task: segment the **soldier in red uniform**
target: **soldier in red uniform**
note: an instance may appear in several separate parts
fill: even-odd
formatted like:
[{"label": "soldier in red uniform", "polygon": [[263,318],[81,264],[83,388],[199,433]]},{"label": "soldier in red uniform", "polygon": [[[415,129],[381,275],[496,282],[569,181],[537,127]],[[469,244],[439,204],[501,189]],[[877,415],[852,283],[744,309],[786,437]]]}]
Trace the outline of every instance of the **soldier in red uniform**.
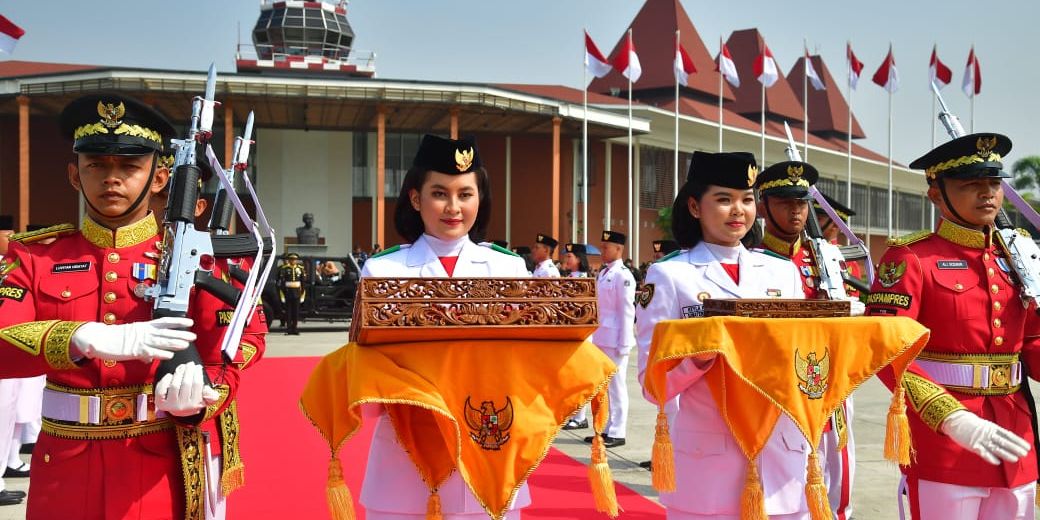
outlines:
[{"label": "soldier in red uniform", "polygon": [[[28,518],[113,519],[220,518],[219,496],[241,481],[241,462],[237,455],[237,420],[219,420],[236,394],[242,352],[263,351],[265,327],[258,313],[248,325],[235,360],[227,360],[220,348],[229,305],[201,291],[194,294],[189,318],[151,319],[152,304],[143,299],[144,289],[154,283],[162,236],[148,209],[150,198],[164,188],[170,172],[156,161],[172,128],[159,113],[133,99],[113,94],[96,94],[75,100],[61,113],[62,130],[74,139],[76,162],[68,167],[68,180],[83,197],[87,210],[79,229],[67,224],[17,236],[3,262],[0,296],[0,378],[47,374],[43,406],[43,429],[33,455],[33,476],[29,493]],[[153,386],[158,361],[187,346],[194,340],[203,364],[186,363]],[[214,274],[221,277],[225,262],[218,262]],[[204,386],[203,369],[212,384]]]},{"label": "soldier in red uniform", "polygon": [[[1031,449],[1035,423],[1027,397],[1027,375],[1040,373],[1040,325],[1033,305],[1024,306],[1004,252],[993,243],[993,224],[1003,201],[1001,158],[1012,148],[1009,138],[996,134],[973,134],[949,141],[910,164],[911,168],[924,170],[929,184],[928,197],[943,215],[935,232],[922,232],[890,241],[868,299],[868,315],[908,315],[931,329],[930,341],[906,374],[902,386],[912,413],[908,414],[916,457],[909,466],[902,467],[913,518],[950,520],[973,519],[1033,519],[1037,467],[1036,454]],[[894,382],[890,371],[881,373],[882,380],[892,389]]]},{"label": "soldier in red uniform", "polygon": [[755,181],[755,188],[760,192],[759,213],[765,220],[765,226],[761,249],[794,262],[802,276],[803,288],[806,298],[813,299],[820,297],[815,282],[815,265],[808,248],[804,247],[801,239],[809,213],[809,201],[811,197],[808,190],[818,180],[818,172],[813,166],[806,163],[793,161],[784,161],[773,165],[761,172]]},{"label": "soldier in red uniform", "polygon": [[[840,232],[838,226],[834,223],[826,212],[817,202],[813,201],[813,206],[817,220],[824,238],[832,244],[839,245],[838,239]],[[849,218],[856,215],[855,211],[829,196],[825,192],[821,194],[841,220],[848,224]],[[850,261],[846,263],[848,273],[852,278],[862,279],[862,269],[858,263]],[[846,293],[851,296],[860,297],[859,291],[846,283],[845,287]]]}]

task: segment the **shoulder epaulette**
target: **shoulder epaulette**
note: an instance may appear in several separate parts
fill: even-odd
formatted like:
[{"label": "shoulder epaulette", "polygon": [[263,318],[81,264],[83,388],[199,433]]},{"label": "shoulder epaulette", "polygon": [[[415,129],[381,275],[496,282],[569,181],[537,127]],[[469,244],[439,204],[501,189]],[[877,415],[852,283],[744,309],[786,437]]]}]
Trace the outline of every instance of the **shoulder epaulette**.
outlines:
[{"label": "shoulder epaulette", "polygon": [[28,244],[51,238],[67,235],[75,232],[77,228],[74,224],[65,223],[37,230],[14,234],[9,237],[10,240],[18,242],[22,244]]},{"label": "shoulder epaulette", "polygon": [[657,263],[669,260],[675,257],[684,252],[683,250],[676,250],[659,259],[652,263]]},{"label": "shoulder epaulette", "polygon": [[482,242],[480,245],[487,247],[497,252],[516,257],[522,258],[520,255],[508,249],[501,247],[496,244],[487,242]]},{"label": "shoulder epaulette", "polygon": [[927,230],[923,230],[903,236],[889,239],[886,242],[888,246],[905,246],[922,240],[931,236],[934,232]]},{"label": "shoulder epaulette", "polygon": [[791,261],[790,258],[765,248],[756,248],[751,250],[751,251],[773,257],[778,259],[787,261]]},{"label": "shoulder epaulette", "polygon": [[1015,228],[1018,233],[1018,234],[1027,238],[1032,238],[1030,232],[1027,230],[1023,228]]},{"label": "shoulder epaulette", "polygon": [[396,245],[389,248],[379,252],[371,256],[370,259],[377,258],[390,254],[402,249],[402,245]]}]

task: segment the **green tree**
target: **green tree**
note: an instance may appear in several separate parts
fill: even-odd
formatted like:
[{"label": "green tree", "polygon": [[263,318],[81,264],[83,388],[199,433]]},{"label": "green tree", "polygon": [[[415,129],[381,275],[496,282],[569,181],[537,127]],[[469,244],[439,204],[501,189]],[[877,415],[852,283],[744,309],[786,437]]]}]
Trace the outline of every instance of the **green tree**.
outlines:
[{"label": "green tree", "polygon": [[671,223],[672,221],[672,206],[668,205],[659,209],[657,219],[655,223],[656,227],[662,232],[663,239],[668,240],[673,240]]},{"label": "green tree", "polygon": [[1040,188],[1040,156],[1032,155],[1020,159],[1013,164],[1012,169],[1013,178],[1011,183],[1016,190],[1028,190]]}]

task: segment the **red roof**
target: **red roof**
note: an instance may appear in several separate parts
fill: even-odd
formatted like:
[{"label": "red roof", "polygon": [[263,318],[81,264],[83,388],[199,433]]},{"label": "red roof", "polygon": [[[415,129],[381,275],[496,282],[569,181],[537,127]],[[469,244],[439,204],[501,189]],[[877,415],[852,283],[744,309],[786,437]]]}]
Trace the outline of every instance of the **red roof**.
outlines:
[{"label": "red roof", "polygon": [[[761,114],[761,85],[757,80],[753,70],[754,61],[762,53],[765,46],[764,40],[757,29],[747,29],[733,32],[726,43],[737,68],[742,85],[735,89],[736,100],[729,105],[731,109],[740,114]],[[802,121],[802,105],[785,79],[779,65],[777,66],[779,78],[776,83],[765,91],[765,109],[767,116],[790,121]]]},{"label": "red roof", "polygon": [[[820,55],[810,57],[813,67],[824,83],[825,90],[816,90],[809,82],[807,91],[809,126],[810,132],[829,135],[836,134],[844,139],[848,131],[848,123],[849,107],[841,92],[841,88],[834,80]],[[787,76],[788,82],[792,90],[798,94],[802,94],[804,77],[804,59],[797,59]],[[863,130],[853,114],[852,125],[852,135],[853,139],[866,137]]]},{"label": "red roof", "polygon": [[9,78],[42,75],[64,73],[98,69],[102,67],[93,65],[49,63],[13,60],[0,61],[0,78]]},{"label": "red roof", "polygon": [[[661,88],[674,89],[675,79],[673,68],[675,53],[675,31],[679,29],[681,44],[690,57],[697,71],[689,77],[688,89],[714,97],[719,96],[718,79],[713,56],[709,52],[679,0],[647,0],[630,25],[633,33],[633,40],[642,68],[642,77],[633,87],[634,92]],[[607,76],[593,80],[588,87],[590,91],[604,93],[615,87],[623,92],[628,91],[628,80],[613,69]],[[609,55],[611,62],[621,48],[627,34],[626,29]],[[730,86],[723,82],[723,98],[732,101],[734,96]]]}]

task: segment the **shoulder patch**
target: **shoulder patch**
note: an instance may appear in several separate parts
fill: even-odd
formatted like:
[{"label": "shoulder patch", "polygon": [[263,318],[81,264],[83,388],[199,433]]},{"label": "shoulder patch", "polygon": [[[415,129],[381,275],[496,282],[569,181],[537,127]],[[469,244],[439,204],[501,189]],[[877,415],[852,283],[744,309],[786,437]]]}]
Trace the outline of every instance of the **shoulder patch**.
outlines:
[{"label": "shoulder patch", "polygon": [[670,253],[656,261],[654,263],[662,262],[667,261],[679,255],[684,252],[686,251],[684,250],[677,250]]},{"label": "shoulder patch", "polygon": [[480,245],[487,247],[493,250],[513,257],[522,258],[519,254],[509,250],[510,249],[503,248],[495,244],[487,242],[482,242]]},{"label": "shoulder patch", "polygon": [[28,244],[51,238],[58,237],[74,233],[77,229],[74,224],[65,223],[29,232],[17,233],[10,236],[10,240],[18,242],[22,244]]},{"label": "shoulder patch", "polygon": [[888,246],[905,246],[922,240],[931,236],[934,232],[927,230],[923,230],[899,237],[892,238],[886,241]]},{"label": "shoulder patch", "polygon": [[402,245],[396,245],[389,248],[379,252],[371,256],[370,259],[378,258],[392,253],[402,249]]},{"label": "shoulder patch", "polygon": [[1015,228],[1018,233],[1018,234],[1027,238],[1032,238],[1030,232],[1023,228]]},{"label": "shoulder patch", "polygon": [[792,260],[785,256],[765,248],[755,248],[750,251],[773,257],[782,260],[790,262]]}]

